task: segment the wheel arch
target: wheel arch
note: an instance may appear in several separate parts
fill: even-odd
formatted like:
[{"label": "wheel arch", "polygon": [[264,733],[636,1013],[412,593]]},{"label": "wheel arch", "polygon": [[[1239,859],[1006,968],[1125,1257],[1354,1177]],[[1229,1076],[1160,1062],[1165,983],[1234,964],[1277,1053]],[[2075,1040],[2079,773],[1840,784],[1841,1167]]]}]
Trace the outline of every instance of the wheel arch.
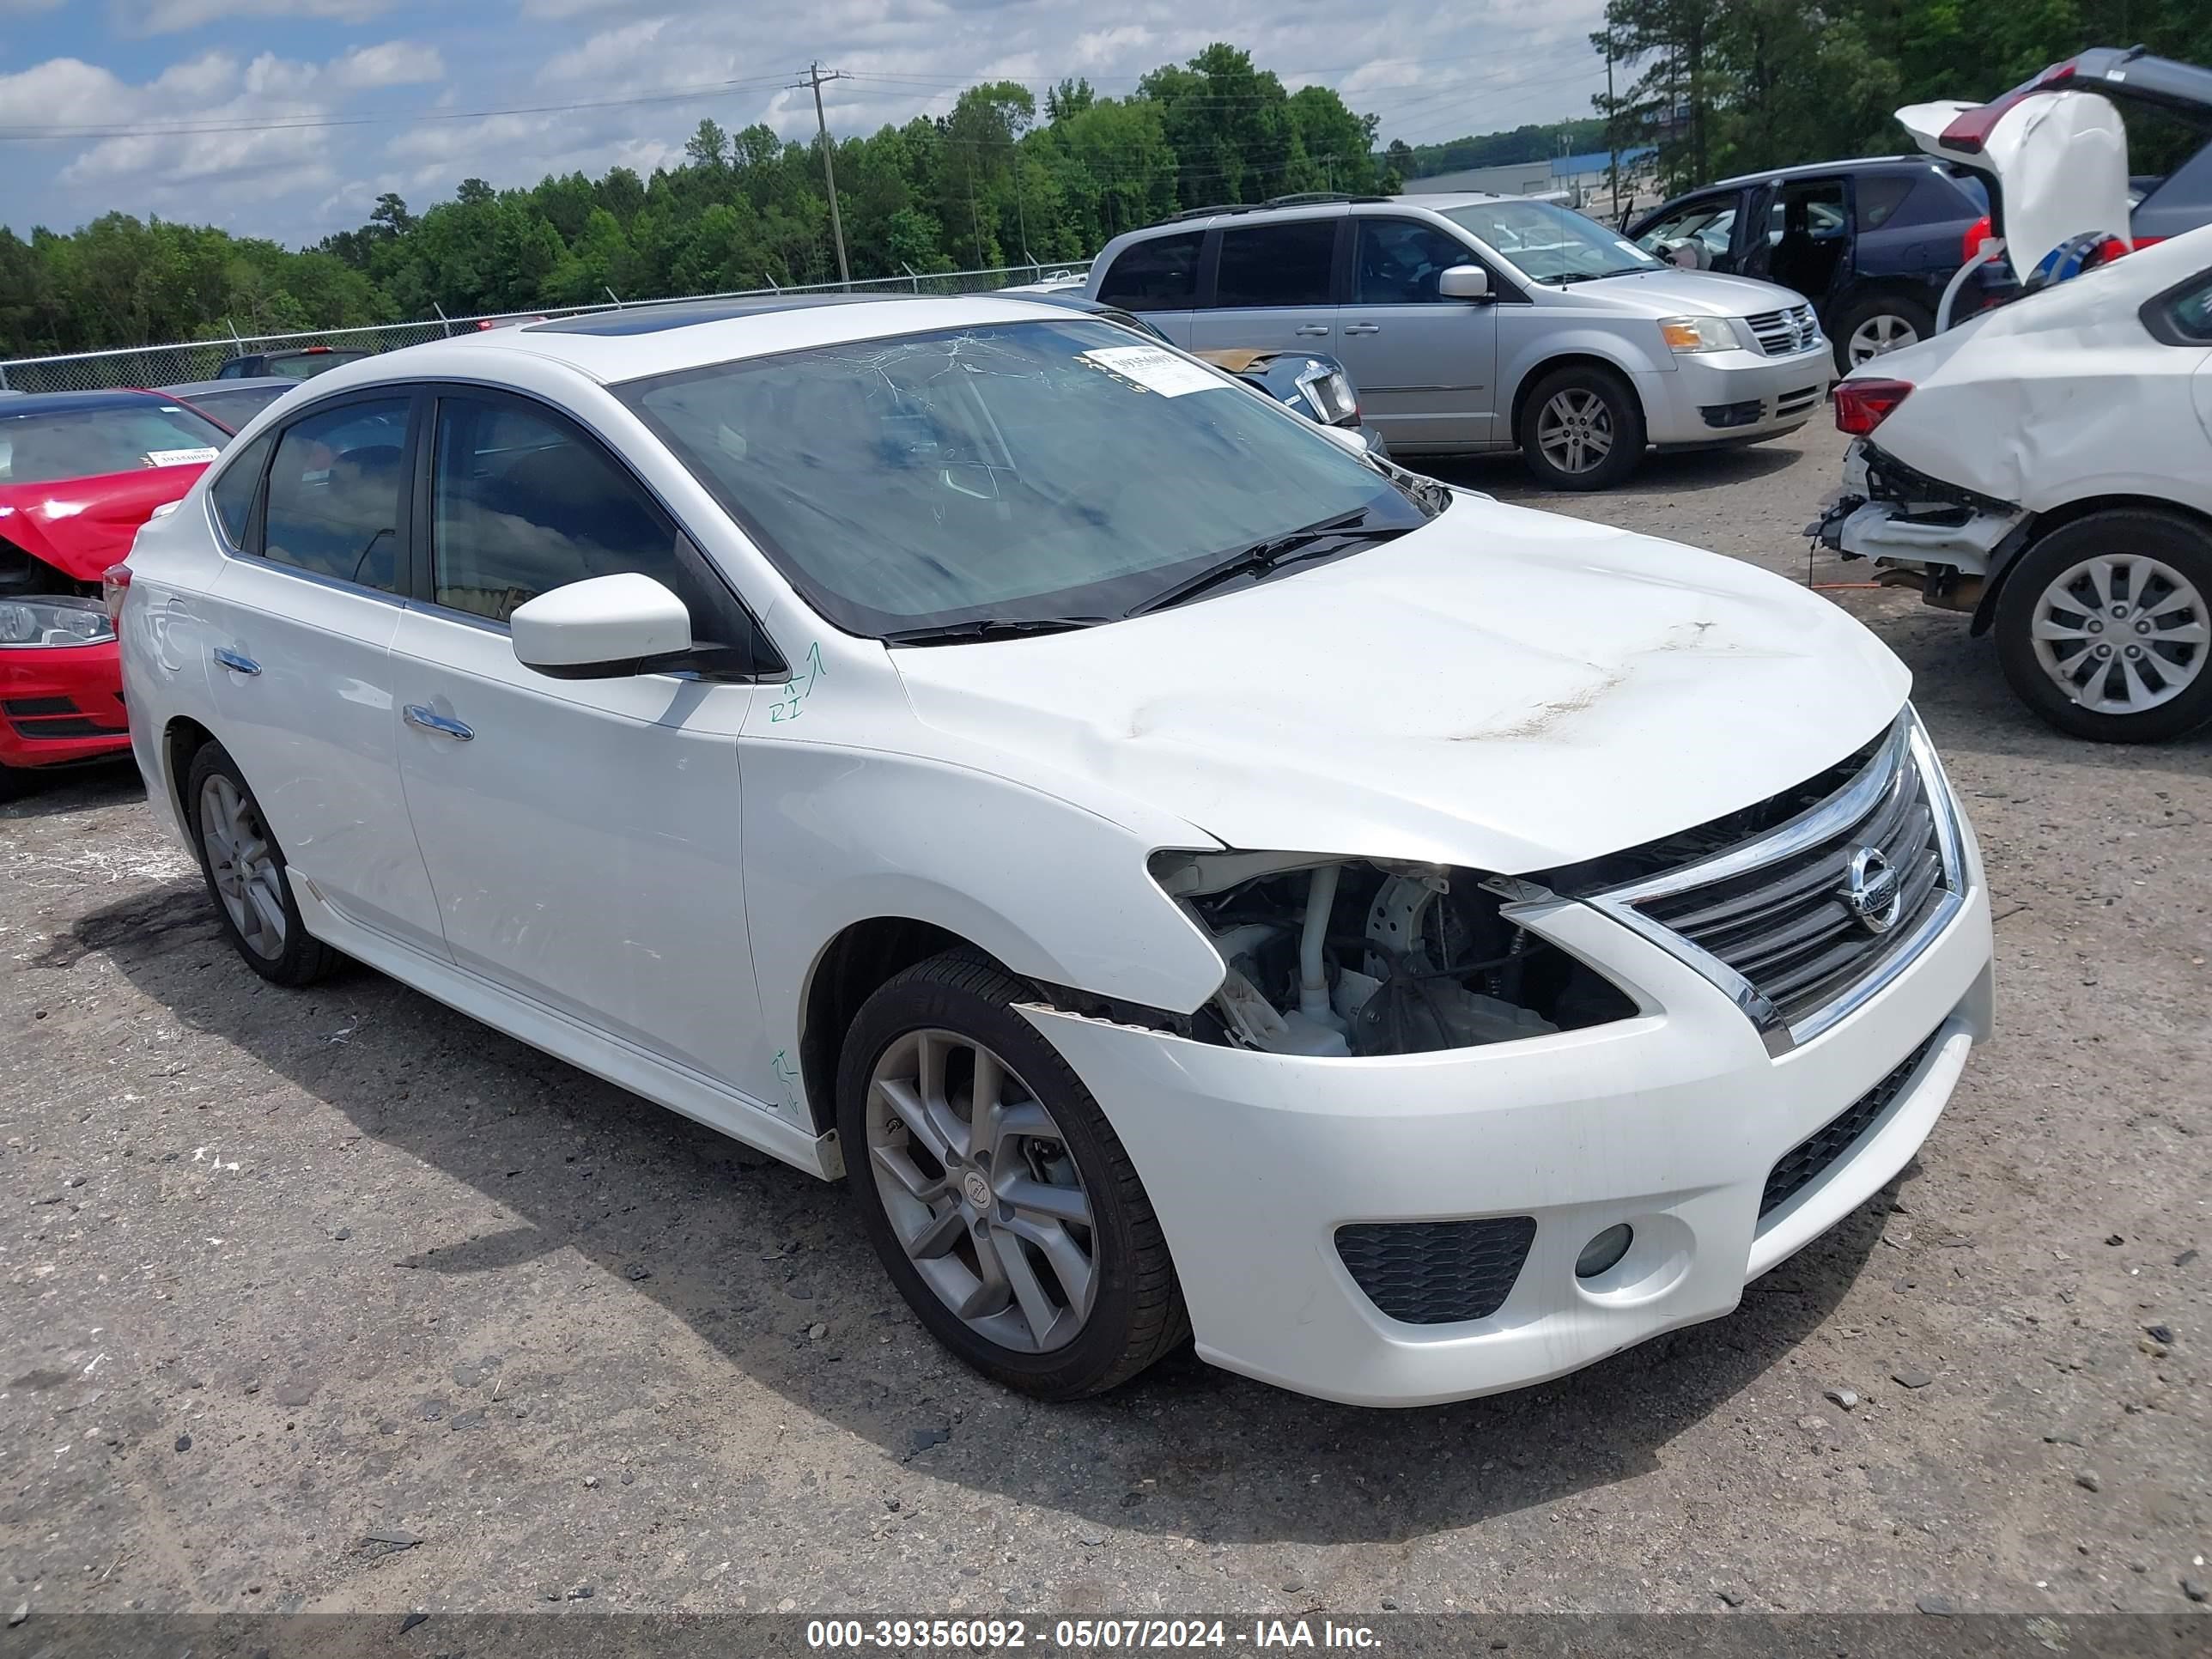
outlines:
[{"label": "wheel arch", "polygon": [[189,832],[191,822],[189,806],[184,797],[185,786],[194,757],[202,747],[216,741],[211,732],[198,721],[185,715],[172,718],[162,730],[160,749],[164,787],[179,827]]},{"label": "wheel arch", "polygon": [[1985,635],[1993,626],[2001,594],[2011,574],[2027,551],[2057,529],[2100,512],[2119,510],[2151,513],[2182,522],[2206,535],[2212,536],[2212,514],[2163,498],[2125,494],[2092,495],[2036,514],[2020,526],[1992,550],[1990,568],[1972,616],[1969,637]]},{"label": "wheel arch", "polygon": [[844,1041],[861,1006],[883,984],[908,968],[945,952],[965,948],[988,957],[974,942],[940,925],[904,915],[875,915],[850,923],[828,941],[810,966],[800,992],[799,1036],[800,1102],[817,1135],[830,1133],[836,1126],[836,1082]]},{"label": "wheel arch", "polygon": [[1522,416],[1534,390],[1547,376],[1563,368],[1588,368],[1606,371],[1620,378],[1636,403],[1638,416],[1649,427],[1650,413],[1636,380],[1637,369],[1630,364],[1586,346],[1553,353],[1529,366],[1515,387],[1510,404],[1510,435],[1517,445]]}]

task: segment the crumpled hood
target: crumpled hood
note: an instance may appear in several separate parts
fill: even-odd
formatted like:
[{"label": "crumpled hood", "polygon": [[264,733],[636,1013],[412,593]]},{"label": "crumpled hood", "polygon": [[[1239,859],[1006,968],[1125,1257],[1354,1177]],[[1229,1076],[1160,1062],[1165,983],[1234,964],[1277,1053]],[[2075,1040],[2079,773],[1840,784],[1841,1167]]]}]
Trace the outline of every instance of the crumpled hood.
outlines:
[{"label": "crumpled hood", "polygon": [[919,719],[997,768],[1113,817],[1117,795],[1175,815],[1232,847],[1425,860],[1517,874],[1618,850],[1716,817],[1802,781],[1875,735],[1903,704],[1910,675],[1871,634],[1831,604],[1775,575],[1721,556],[1578,520],[1463,496],[1437,521],[1396,542],[1150,617],[1061,635],[893,652]]},{"label": "crumpled hood", "polygon": [[1663,266],[1600,282],[1568,285],[1569,303],[1587,301],[1616,314],[1622,310],[1640,311],[1656,319],[1686,314],[1735,318],[1755,315],[1802,305],[1805,300],[1792,290],[1761,280],[1725,274]]},{"label": "crumpled hood", "polygon": [[108,567],[127,557],[137,532],[158,506],[180,499],[205,469],[205,463],[139,469],[61,482],[0,486],[0,540],[7,540],[76,580],[98,582]]}]

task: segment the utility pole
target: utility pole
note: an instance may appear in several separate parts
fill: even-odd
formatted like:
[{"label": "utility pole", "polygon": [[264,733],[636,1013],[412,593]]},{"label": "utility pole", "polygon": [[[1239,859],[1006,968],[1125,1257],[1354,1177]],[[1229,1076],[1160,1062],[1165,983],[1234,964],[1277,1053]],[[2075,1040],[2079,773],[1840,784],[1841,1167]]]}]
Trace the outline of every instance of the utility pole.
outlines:
[{"label": "utility pole", "polygon": [[1609,175],[1612,205],[1611,210],[1617,222],[1622,220],[1620,196],[1620,187],[1619,164],[1618,121],[1613,79],[1613,56],[1611,30],[1609,25],[1606,33],[1607,105],[1607,131],[1609,152]]},{"label": "utility pole", "polygon": [[792,89],[811,88],[816,106],[833,234],[842,286],[849,291],[850,276],[843,239],[834,169],[833,145],[826,125],[821,88],[825,82],[849,76],[844,72],[822,72],[817,61],[811,65],[806,81],[793,83]]}]

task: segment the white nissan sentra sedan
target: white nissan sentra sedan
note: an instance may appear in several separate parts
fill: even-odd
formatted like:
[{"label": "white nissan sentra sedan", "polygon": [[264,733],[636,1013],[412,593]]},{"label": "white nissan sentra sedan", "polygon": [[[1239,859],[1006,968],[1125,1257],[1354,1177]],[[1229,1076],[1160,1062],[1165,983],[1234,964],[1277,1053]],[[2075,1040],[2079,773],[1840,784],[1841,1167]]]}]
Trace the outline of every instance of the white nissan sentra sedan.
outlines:
[{"label": "white nissan sentra sedan", "polygon": [[412,348],[331,371],[251,424],[175,510],[148,525],[115,586],[135,753],[247,965],[295,986],[349,958],[852,1191],[856,1222],[924,1324],[966,1361],[1018,1389],[1065,1399],[1127,1379],[1185,1337],[1218,1365],[1334,1400],[1407,1406],[1527,1385],[1735,1306],[1744,1289],[1889,1182],[1928,1135],[1990,1018],[1991,933],[1977,848],[1887,648],[1830,604],[1741,562],[1455,491],[1386,467],[1180,352],[1097,319],[980,298],[632,310]]}]

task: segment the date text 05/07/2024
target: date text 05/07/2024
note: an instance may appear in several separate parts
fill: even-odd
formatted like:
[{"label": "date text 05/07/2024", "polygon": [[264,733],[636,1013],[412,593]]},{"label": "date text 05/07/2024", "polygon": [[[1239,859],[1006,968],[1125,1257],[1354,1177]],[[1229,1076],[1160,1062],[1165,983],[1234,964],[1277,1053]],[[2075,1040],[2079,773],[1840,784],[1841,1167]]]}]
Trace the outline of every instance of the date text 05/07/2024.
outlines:
[{"label": "date text 05/07/2024", "polygon": [[1102,1651],[1243,1648],[1264,1650],[1318,1648],[1376,1650],[1382,1645],[1371,1627],[1326,1620],[1269,1619],[1236,1622],[1220,1619],[1061,1619],[1048,1623],[1017,1619],[943,1618],[882,1620],[839,1619],[809,1620],[805,1637],[810,1648],[828,1650],[923,1650],[992,1652],[1032,1647],[1064,1651]]}]

